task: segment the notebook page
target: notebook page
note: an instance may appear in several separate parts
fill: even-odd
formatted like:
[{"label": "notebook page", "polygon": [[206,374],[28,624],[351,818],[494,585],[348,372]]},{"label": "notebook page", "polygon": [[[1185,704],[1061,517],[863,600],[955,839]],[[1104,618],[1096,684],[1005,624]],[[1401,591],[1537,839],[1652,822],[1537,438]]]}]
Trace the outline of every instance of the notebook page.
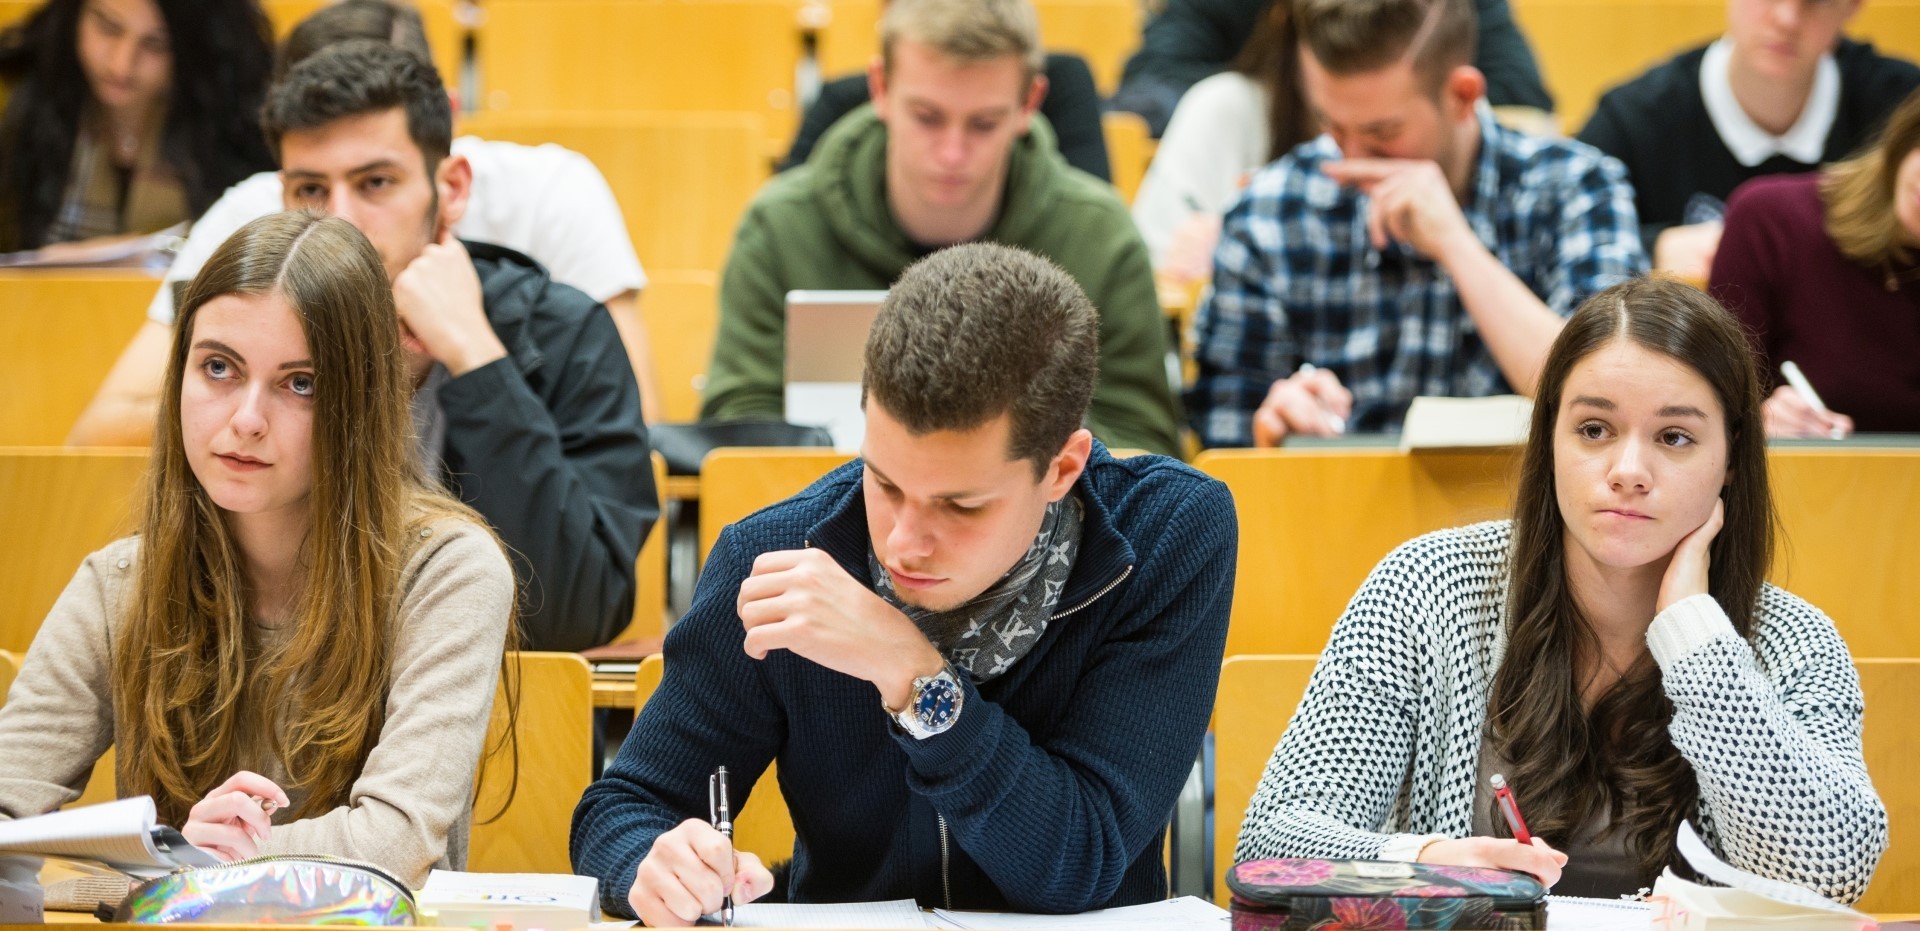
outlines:
[{"label": "notebook page", "polygon": [[944,927],[966,929],[1000,929],[1004,931],[1043,931],[1072,928],[1076,931],[1143,931],[1147,929],[1194,929],[1198,931],[1224,931],[1231,926],[1230,913],[1211,903],[1191,895],[1161,902],[1091,911],[1073,915],[1055,915],[935,910],[935,918]]},{"label": "notebook page", "polygon": [[172,865],[151,846],[149,833],[158,816],[151,797],[140,796],[8,822],[0,822],[0,852],[15,852],[98,860],[111,863],[163,867]]},{"label": "notebook page", "polygon": [[1548,896],[1549,927],[1556,931],[1620,931],[1624,929],[1647,929],[1651,927],[1653,912],[1651,906],[1645,902],[1630,900]]},{"label": "notebook page", "polygon": [[912,899],[881,902],[828,904],[750,903],[736,907],[732,926],[754,928],[911,929],[930,927],[926,918]]}]

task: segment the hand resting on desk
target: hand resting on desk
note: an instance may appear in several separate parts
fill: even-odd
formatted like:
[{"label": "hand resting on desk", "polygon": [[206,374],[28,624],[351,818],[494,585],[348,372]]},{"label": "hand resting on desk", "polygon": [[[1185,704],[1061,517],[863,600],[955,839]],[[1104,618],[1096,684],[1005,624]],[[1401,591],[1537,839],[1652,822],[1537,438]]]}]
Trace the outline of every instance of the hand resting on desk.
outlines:
[{"label": "hand resting on desk", "polygon": [[1437,841],[1423,848],[1417,858],[1418,862],[1448,865],[1516,870],[1535,875],[1548,889],[1557,883],[1568,857],[1536,836],[1529,847],[1509,838],[1469,837]]}]

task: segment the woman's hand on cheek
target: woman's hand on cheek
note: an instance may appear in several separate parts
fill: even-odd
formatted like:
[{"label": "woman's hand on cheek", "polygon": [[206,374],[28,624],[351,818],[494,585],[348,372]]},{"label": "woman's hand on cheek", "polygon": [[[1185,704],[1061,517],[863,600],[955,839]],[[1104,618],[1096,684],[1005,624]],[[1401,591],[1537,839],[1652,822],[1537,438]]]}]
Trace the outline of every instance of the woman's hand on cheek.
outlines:
[{"label": "woman's hand on cheek", "polygon": [[1724,501],[1717,499],[1711,513],[1703,524],[1681,539],[1665,572],[1657,598],[1656,611],[1663,612],[1672,605],[1688,597],[1707,592],[1710,555],[1710,544],[1724,524]]}]

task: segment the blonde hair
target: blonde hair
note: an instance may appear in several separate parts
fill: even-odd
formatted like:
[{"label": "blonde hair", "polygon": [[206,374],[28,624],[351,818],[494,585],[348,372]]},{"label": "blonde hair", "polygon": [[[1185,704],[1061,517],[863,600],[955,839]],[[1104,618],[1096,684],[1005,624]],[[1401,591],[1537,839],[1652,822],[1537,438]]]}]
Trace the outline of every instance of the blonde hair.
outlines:
[{"label": "blonde hair", "polygon": [[902,38],[928,44],[944,55],[966,62],[979,62],[1013,54],[1022,62],[1029,82],[1045,68],[1045,52],[1041,43],[1037,14],[1029,0],[891,0],[881,20],[881,48],[885,68],[891,75],[894,43]]},{"label": "blonde hair", "polygon": [[1828,166],[1823,172],[1818,186],[1825,207],[1826,231],[1839,250],[1850,259],[1867,266],[1883,266],[1906,261],[1911,253],[1902,239],[1903,230],[1894,209],[1894,186],[1900,163],[1907,154],[1920,147],[1920,90],[1913,92],[1893,112],[1882,132],[1854,156]]},{"label": "blonde hair", "polygon": [[[153,795],[162,819],[183,824],[193,804],[236,771],[256,765],[261,744],[291,777],[283,788],[307,794],[291,816],[303,818],[346,804],[350,788],[381,734],[403,568],[424,524],[451,517],[487,526],[472,510],[425,485],[411,454],[410,382],[405,368],[391,288],[373,245],[347,221],[288,212],[254,220],[226,241],[187,287],[175,331],[148,474],[135,590],[112,661],[112,700],[121,743],[116,763],[121,793]],[[242,555],[223,515],[191,471],[182,435],[180,396],[198,311],[212,299],[231,294],[281,296],[297,315],[314,361],[310,527],[301,547],[291,637],[283,648],[264,654],[248,642],[249,604]]]}]

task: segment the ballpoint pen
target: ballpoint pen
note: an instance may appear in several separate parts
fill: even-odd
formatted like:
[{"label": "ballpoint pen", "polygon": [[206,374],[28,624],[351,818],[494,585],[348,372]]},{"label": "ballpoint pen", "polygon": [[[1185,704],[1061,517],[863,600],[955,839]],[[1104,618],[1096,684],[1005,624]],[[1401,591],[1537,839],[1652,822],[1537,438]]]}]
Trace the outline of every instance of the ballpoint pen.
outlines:
[{"label": "ballpoint pen", "polygon": [[[1344,434],[1346,430],[1346,420],[1322,402],[1321,405],[1333,434]],[[1309,362],[1301,363],[1295,375],[1310,374],[1318,370],[1316,366]]]},{"label": "ballpoint pen", "polygon": [[[730,807],[727,768],[721,765],[709,779],[710,820],[713,827],[727,839],[731,848],[733,833]],[[734,915],[734,905],[730,886],[724,898],[721,913],[722,926],[732,927]]]},{"label": "ballpoint pen", "polygon": [[1522,844],[1531,845],[1532,838],[1522,818],[1513,795],[1503,775],[1499,773],[1495,773],[1490,776],[1490,783],[1495,793],[1496,803],[1512,832],[1514,839]]}]

